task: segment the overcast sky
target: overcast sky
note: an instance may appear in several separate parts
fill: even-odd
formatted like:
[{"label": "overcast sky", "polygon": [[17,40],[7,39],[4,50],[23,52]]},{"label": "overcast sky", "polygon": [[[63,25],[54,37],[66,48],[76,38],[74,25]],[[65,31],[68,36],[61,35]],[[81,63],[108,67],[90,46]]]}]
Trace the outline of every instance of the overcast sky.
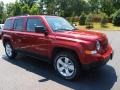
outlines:
[{"label": "overcast sky", "polygon": [[3,3],[6,4],[11,2],[15,2],[17,0],[0,0],[1,1],[5,2]]}]

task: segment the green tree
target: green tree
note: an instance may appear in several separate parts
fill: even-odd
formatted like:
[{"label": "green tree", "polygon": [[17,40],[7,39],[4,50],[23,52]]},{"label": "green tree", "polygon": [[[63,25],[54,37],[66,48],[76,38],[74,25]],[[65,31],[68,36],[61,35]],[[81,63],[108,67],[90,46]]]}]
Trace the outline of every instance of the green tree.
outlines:
[{"label": "green tree", "polygon": [[21,14],[26,15],[24,14],[29,14],[29,7],[26,3],[21,9]]},{"label": "green tree", "polygon": [[[100,14],[99,13],[99,12],[103,12],[107,14],[109,16],[114,13],[114,12],[120,8],[120,0],[19,0],[14,3],[10,3],[6,5],[6,12],[7,17],[9,16],[13,16],[27,14],[42,14],[57,15],[65,17],[71,17],[80,16],[83,11],[85,14],[94,13]],[[0,5],[2,5],[1,3]],[[0,10],[2,10],[1,8]]]},{"label": "green tree", "polygon": [[0,2],[0,23],[3,23],[4,9],[4,4],[1,0]]},{"label": "green tree", "polygon": [[113,24],[116,26],[120,26],[120,9],[117,11],[116,11],[113,17]]},{"label": "green tree", "polygon": [[85,25],[86,16],[84,12],[83,12],[80,17],[79,25],[80,24],[81,25]]},{"label": "green tree", "polygon": [[13,16],[14,4],[15,3],[10,3],[6,4],[6,9],[7,17],[12,16]]},{"label": "green tree", "polygon": [[20,3],[16,1],[13,7],[13,16],[21,15],[21,9],[22,7]]},{"label": "green tree", "polygon": [[42,5],[46,7],[47,14],[58,15],[66,17],[75,16],[80,16],[83,11],[86,12],[90,11],[89,10],[89,7],[87,6],[89,6],[86,1],[82,0],[42,0],[41,3],[42,4],[44,4]]},{"label": "green tree", "polygon": [[112,0],[112,1],[114,8],[118,10],[119,8],[120,10],[120,0]]},{"label": "green tree", "polygon": [[19,0],[19,1],[22,5],[26,5],[27,4],[30,8],[34,5],[33,4],[37,2],[37,0]]},{"label": "green tree", "polygon": [[91,12],[98,12],[100,8],[100,0],[88,0],[88,2],[90,6]]},{"label": "green tree", "polygon": [[86,21],[86,27],[89,28],[93,28],[93,15],[91,13],[87,16]]},{"label": "green tree", "polygon": [[38,5],[34,4],[31,8],[30,10],[30,14],[35,15],[41,14],[40,13],[40,11]]},{"label": "green tree", "polygon": [[101,25],[102,27],[106,27],[106,25],[108,22],[108,15],[107,17],[106,13],[101,13],[101,18],[102,16],[101,21]]},{"label": "green tree", "polygon": [[[80,16],[83,11],[85,12],[90,9],[87,8],[87,3],[83,0],[70,0],[66,1],[69,2],[65,4],[67,5],[62,6],[64,5],[61,5],[63,9],[64,13],[64,16],[73,16],[71,15],[76,16]],[[69,11],[69,12],[68,13],[68,11]]]},{"label": "green tree", "polygon": [[113,4],[113,0],[100,0],[101,10],[101,11],[105,13],[109,16],[113,13],[114,13],[115,9]]}]

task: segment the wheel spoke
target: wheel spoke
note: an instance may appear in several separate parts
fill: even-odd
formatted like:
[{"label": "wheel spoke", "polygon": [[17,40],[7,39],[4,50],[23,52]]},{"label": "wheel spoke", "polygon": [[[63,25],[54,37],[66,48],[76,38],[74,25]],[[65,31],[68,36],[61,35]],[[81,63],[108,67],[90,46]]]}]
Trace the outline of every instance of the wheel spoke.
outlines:
[{"label": "wheel spoke", "polygon": [[65,69],[66,76],[69,76],[73,73],[69,73],[71,72],[67,69]]},{"label": "wheel spoke", "polygon": [[61,64],[63,67],[64,63],[61,58],[60,60],[59,58],[58,63]]},{"label": "wheel spoke", "polygon": [[69,59],[65,57],[65,63],[68,64],[69,63]]},{"label": "wheel spoke", "polygon": [[70,70],[74,71],[74,66],[73,65],[69,65],[68,68]]},{"label": "wheel spoke", "polygon": [[64,69],[64,67],[59,67],[58,71],[59,70],[61,73]]}]

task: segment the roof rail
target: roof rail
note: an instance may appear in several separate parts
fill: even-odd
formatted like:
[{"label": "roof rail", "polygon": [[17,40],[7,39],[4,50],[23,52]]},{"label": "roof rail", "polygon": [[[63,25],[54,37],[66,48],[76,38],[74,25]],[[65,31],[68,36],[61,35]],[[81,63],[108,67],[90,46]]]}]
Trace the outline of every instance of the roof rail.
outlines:
[{"label": "roof rail", "polygon": [[25,14],[22,16],[31,16],[29,14]]}]

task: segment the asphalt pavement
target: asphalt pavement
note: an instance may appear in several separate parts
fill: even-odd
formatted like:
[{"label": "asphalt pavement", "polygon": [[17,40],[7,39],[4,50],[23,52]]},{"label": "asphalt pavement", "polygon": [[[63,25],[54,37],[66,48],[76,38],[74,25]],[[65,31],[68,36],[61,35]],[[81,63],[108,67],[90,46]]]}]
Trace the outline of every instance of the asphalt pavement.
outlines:
[{"label": "asphalt pavement", "polygon": [[111,60],[104,66],[99,70],[96,72],[88,72],[81,75],[79,80],[77,81],[70,81],[64,80],[57,76],[52,66],[49,64],[24,55],[18,55],[16,59],[12,60],[10,60],[6,57],[2,43],[2,41],[0,41],[0,90],[120,90],[120,31],[102,31],[107,34],[109,41],[111,44],[114,50],[114,55],[113,60]]}]

